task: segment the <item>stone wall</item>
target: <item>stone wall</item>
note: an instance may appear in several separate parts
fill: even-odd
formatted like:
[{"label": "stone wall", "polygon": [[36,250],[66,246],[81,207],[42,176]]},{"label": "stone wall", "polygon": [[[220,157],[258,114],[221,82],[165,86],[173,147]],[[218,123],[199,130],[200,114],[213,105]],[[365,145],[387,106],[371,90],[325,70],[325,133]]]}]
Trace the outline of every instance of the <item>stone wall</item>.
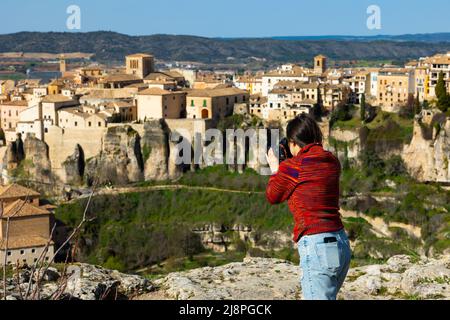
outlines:
[{"label": "stone wall", "polygon": [[84,153],[84,158],[88,159],[96,156],[103,147],[103,136],[105,135],[107,128],[79,128],[81,129],[71,128],[63,129],[57,126],[48,127],[48,132],[44,134],[44,140],[48,146],[52,172],[63,181],[67,180],[65,169],[63,164],[68,158],[74,154],[77,145],[81,146]]}]

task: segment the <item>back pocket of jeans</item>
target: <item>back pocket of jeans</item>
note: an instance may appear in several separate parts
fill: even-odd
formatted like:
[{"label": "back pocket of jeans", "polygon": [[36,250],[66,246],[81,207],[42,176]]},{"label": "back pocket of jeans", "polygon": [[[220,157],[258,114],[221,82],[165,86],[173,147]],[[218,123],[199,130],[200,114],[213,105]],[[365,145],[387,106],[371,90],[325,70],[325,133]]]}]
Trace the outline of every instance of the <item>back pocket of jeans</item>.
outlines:
[{"label": "back pocket of jeans", "polygon": [[340,257],[339,253],[338,242],[333,242],[331,243],[319,243],[315,244],[316,252],[321,267],[333,272],[337,270],[340,266]]}]

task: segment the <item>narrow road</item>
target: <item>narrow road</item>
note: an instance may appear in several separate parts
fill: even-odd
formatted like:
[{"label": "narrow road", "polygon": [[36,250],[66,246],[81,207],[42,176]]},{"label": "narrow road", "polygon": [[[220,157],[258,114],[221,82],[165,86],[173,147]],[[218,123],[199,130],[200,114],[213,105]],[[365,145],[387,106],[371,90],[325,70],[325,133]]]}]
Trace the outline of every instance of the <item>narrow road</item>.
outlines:
[{"label": "narrow road", "polygon": [[[105,195],[113,195],[131,193],[139,193],[151,191],[174,190],[186,189],[187,190],[197,190],[206,191],[221,192],[230,193],[245,194],[249,195],[254,194],[266,194],[262,191],[250,191],[236,190],[223,188],[211,187],[194,186],[175,184],[173,185],[159,185],[139,187],[124,187],[106,188],[98,189],[94,194],[94,196]],[[84,194],[71,200],[72,201],[76,201],[76,200],[89,197],[89,193],[84,193]]]}]

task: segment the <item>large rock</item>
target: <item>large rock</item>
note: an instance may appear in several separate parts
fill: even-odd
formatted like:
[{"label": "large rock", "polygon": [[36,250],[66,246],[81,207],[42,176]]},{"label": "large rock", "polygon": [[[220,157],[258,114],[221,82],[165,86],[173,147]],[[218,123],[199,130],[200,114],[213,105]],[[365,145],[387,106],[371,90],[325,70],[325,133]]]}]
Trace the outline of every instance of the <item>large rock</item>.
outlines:
[{"label": "large rock", "polygon": [[144,123],[144,134],[141,141],[141,147],[144,165],[144,172],[145,180],[165,180],[169,178],[169,161],[168,161],[170,153],[168,141],[169,131],[166,125],[163,121],[155,120]]},{"label": "large rock", "polygon": [[402,157],[411,175],[421,181],[450,182],[450,118],[442,119],[439,121],[427,123],[422,122],[422,119],[419,117],[414,124],[413,138],[410,144],[405,146],[402,155]]},{"label": "large rock", "polygon": [[74,153],[65,160],[62,165],[64,170],[65,176],[65,183],[73,185],[77,185],[82,183],[84,174],[85,166],[84,152],[81,146],[78,143],[75,148]]},{"label": "large rock", "polygon": [[130,126],[116,126],[109,127],[104,137],[103,147],[99,154],[95,157],[87,160],[86,165],[86,181],[91,183],[97,178],[99,183],[109,183],[122,185],[127,183],[141,181],[143,178],[143,171],[142,156],[140,146],[140,135]]}]

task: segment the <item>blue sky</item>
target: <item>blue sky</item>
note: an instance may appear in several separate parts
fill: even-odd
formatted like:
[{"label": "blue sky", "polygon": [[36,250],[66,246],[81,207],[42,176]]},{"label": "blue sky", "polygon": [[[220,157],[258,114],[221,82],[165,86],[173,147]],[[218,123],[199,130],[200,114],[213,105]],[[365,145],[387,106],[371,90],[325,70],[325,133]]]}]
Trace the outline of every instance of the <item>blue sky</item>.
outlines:
[{"label": "blue sky", "polygon": [[[248,37],[326,35],[361,35],[450,32],[449,14],[450,10],[450,1],[444,0],[279,0],[152,0],[1,0],[0,11],[0,34],[24,31],[59,31],[82,32],[108,30],[132,35],[167,34],[185,34],[212,37]],[[81,30],[71,31],[66,28],[67,7],[73,4],[81,8]],[[381,30],[369,30],[366,25],[368,16],[366,12],[368,5],[378,5],[381,9]]]}]

